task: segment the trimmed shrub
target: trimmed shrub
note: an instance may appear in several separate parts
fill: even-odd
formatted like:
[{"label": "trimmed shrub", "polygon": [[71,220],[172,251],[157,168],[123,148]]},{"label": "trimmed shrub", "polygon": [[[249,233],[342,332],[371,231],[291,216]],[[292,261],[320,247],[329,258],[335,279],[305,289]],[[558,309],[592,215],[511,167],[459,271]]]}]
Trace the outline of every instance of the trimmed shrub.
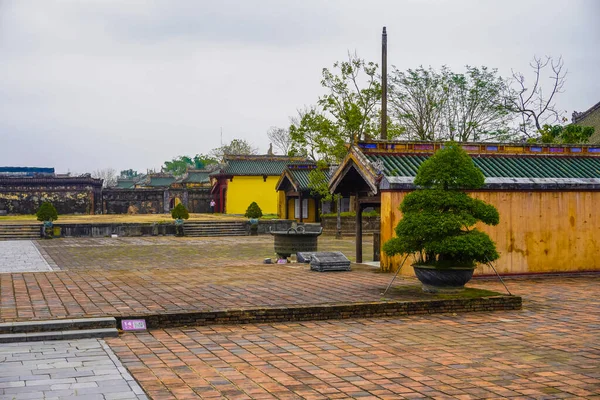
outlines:
[{"label": "trimmed shrub", "polygon": [[181,203],[179,203],[172,209],[171,214],[172,218],[175,219],[185,219],[185,220],[189,219],[189,215],[188,211],[185,206]]},{"label": "trimmed shrub", "polygon": [[58,219],[58,214],[56,209],[51,203],[47,202],[43,202],[39,208],[36,214],[38,221],[51,222]]},{"label": "trimmed shrub", "polygon": [[250,218],[261,218],[263,214],[261,209],[256,202],[252,202],[247,209],[245,214],[244,215],[245,217]]},{"label": "trimmed shrub", "polygon": [[439,268],[458,266],[474,267],[476,263],[484,263],[496,260],[499,256],[494,243],[487,234],[473,227],[478,221],[490,225],[498,225],[499,215],[495,207],[477,199],[471,197],[462,190],[480,188],[484,183],[483,173],[476,167],[467,153],[457,143],[450,143],[427,160],[421,165],[414,180],[417,190],[406,195],[400,207],[403,217],[395,228],[396,236],[385,243],[383,247],[384,252],[389,255],[404,254],[414,254],[417,260],[416,265],[430,265]]}]

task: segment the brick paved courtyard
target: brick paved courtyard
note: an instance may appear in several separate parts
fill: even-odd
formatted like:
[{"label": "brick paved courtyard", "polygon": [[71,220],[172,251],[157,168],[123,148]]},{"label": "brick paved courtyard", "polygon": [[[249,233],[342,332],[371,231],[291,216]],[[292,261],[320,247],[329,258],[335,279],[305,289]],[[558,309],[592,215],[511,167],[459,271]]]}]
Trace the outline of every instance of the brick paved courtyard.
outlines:
[{"label": "brick paved courtyard", "polygon": [[213,398],[258,399],[399,398],[474,399],[485,398],[541,399],[568,398],[600,398],[600,298],[598,292],[599,276],[575,278],[511,279],[507,282],[515,292],[524,294],[524,310],[516,311],[419,316],[388,319],[365,319],[294,323],[202,327],[194,328],[155,330],[145,333],[127,334],[107,342],[153,399]]},{"label": "brick paved courtyard", "polygon": [[[523,310],[372,319],[358,319],[269,324],[227,325],[152,330],[144,333],[126,334],[107,342],[151,398],[487,398],[600,398],[600,301],[597,296],[600,274],[583,276],[516,279],[506,280],[512,292],[523,297]],[[5,273],[0,273],[0,320],[7,321],[109,315],[143,315],[255,307],[272,307],[379,301],[392,275],[379,273],[375,268],[353,265],[353,271],[341,273],[315,273],[302,264],[263,265],[262,258],[272,256],[272,237],[261,236],[238,238],[114,238],[63,239],[33,242],[52,271],[22,272],[10,262],[5,262]],[[340,250],[352,257],[355,245],[351,239],[320,238],[320,250]],[[411,299],[407,289],[416,285],[414,279],[398,279],[386,299]],[[505,291],[498,281],[473,280],[469,286],[501,292]],[[370,257],[372,243],[366,243],[363,252]]]}]

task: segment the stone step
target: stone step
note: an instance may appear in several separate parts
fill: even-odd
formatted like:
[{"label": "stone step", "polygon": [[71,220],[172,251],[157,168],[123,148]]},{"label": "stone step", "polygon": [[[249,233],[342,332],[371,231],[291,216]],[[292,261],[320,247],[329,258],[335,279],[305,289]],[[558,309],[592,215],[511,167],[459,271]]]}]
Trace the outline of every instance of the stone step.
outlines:
[{"label": "stone step", "polygon": [[244,228],[228,229],[224,228],[184,228],[184,232],[244,232],[247,230]]},{"label": "stone step", "polygon": [[235,236],[247,236],[246,232],[242,233],[231,233],[227,232],[225,233],[205,233],[189,234],[185,234],[186,237],[216,237]]},{"label": "stone step", "polygon": [[0,226],[0,240],[25,239],[37,239],[41,237],[41,226],[36,224],[37,225],[20,225],[4,224]]},{"label": "stone step", "polygon": [[97,318],[64,319],[37,321],[13,322],[0,323],[0,334],[34,333],[43,332],[63,331],[84,330],[91,330],[116,328],[116,320],[112,317],[101,317]]},{"label": "stone step", "polygon": [[30,342],[35,341],[62,340],[68,340],[90,338],[96,338],[117,337],[119,334],[117,328],[104,328],[100,329],[84,329],[60,331],[37,332],[21,333],[0,334],[0,343]]}]

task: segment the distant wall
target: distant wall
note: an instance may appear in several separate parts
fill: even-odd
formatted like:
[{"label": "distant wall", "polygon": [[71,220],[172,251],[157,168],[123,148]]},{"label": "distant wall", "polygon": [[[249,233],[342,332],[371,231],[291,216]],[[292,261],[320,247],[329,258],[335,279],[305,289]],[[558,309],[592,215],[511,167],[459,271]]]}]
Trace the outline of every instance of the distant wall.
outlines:
[{"label": "distant wall", "polygon": [[5,210],[11,214],[35,214],[42,202],[48,201],[52,203],[60,214],[93,214],[101,212],[101,192],[102,180],[84,177],[70,178],[0,178],[0,210]]},{"label": "distant wall", "polygon": [[[380,216],[372,217],[362,216],[362,228],[363,234],[379,232],[380,228]],[[355,217],[342,217],[341,222],[342,234],[353,235],[356,233],[356,221]],[[321,217],[321,224],[325,233],[332,234],[337,231],[337,217],[334,216],[330,217]]]},{"label": "distant wall", "polygon": [[169,212],[171,205],[171,201],[177,198],[185,205],[189,212],[194,213],[206,213],[210,212],[210,188],[176,189],[121,189],[112,188],[108,189],[104,189],[102,195],[102,209],[105,214],[127,214],[129,210],[134,211],[139,214],[159,214]]}]

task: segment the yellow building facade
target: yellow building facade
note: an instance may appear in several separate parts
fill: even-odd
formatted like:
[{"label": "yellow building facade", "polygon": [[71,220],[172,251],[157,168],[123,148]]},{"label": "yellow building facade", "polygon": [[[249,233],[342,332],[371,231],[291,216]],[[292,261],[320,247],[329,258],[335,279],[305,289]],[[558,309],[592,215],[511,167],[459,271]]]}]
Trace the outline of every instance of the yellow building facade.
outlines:
[{"label": "yellow building facade", "polygon": [[227,214],[244,215],[249,205],[253,202],[257,203],[263,214],[280,215],[285,214],[285,195],[276,190],[276,185],[283,171],[289,164],[305,162],[305,158],[270,155],[231,155],[224,157],[222,168],[211,174],[213,185],[211,192],[216,204],[215,211]]}]

